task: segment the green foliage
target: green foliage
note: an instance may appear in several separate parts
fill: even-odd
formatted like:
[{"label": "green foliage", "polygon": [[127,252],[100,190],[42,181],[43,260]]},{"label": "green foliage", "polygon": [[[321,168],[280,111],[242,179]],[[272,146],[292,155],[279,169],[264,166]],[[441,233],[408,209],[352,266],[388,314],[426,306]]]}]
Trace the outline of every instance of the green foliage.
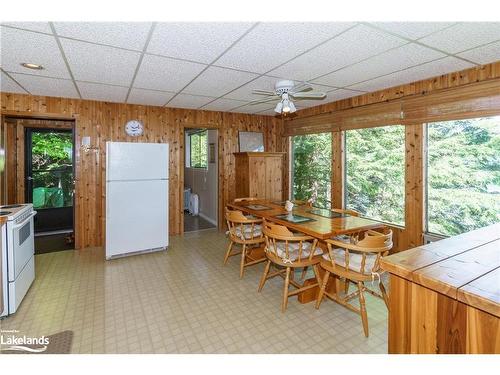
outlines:
[{"label": "green foliage", "polygon": [[299,200],[307,200],[312,198],[315,206],[319,207],[330,208],[331,194],[331,166],[332,148],[331,133],[320,133],[293,137],[292,145],[293,153],[293,198]]},{"label": "green foliage", "polygon": [[404,225],[404,164],[405,152],[404,148],[405,136],[404,126],[387,126],[374,128],[352,130],[346,132],[346,207],[357,211],[370,218],[400,225]]},{"label": "green foliage", "polygon": [[[428,125],[427,210],[429,232],[447,235],[455,235],[489,225],[500,221],[500,117],[438,122]],[[404,126],[386,126],[375,128],[346,131],[346,207],[360,212],[365,216],[386,222],[404,225],[405,169]],[[329,207],[331,168],[331,133],[325,133],[293,137],[293,198],[303,200],[317,196],[316,206]]]},{"label": "green foliage", "polygon": [[190,135],[190,166],[193,168],[207,168],[207,153],[208,147],[207,138],[208,134],[206,130],[200,132],[194,133]]},{"label": "green foliage", "polygon": [[428,124],[428,228],[430,232],[448,235],[455,235],[492,224],[500,221],[500,117],[493,117],[465,120],[439,122]]},{"label": "green foliage", "polygon": [[32,134],[32,158],[33,180],[33,191],[35,208],[49,208],[67,206],[73,205],[73,170],[72,161],[73,157],[72,152],[72,137],[71,133],[65,132],[34,132]]}]

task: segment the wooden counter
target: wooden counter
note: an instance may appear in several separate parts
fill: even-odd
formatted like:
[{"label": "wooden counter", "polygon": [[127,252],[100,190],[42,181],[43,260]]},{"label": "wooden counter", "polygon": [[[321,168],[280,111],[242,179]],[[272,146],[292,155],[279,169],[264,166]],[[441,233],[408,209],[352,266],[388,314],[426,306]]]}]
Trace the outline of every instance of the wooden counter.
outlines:
[{"label": "wooden counter", "polygon": [[381,261],[381,266],[390,273],[389,344],[389,353],[500,353],[500,223],[388,256]]}]

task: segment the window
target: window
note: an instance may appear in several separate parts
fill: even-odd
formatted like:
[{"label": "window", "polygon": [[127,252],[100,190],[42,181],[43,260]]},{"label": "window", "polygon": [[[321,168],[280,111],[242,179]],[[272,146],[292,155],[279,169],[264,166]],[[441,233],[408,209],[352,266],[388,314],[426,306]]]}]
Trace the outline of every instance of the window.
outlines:
[{"label": "window", "polygon": [[315,134],[295,136],[292,139],[292,198],[298,200],[307,200],[312,198],[316,207],[330,208],[331,204],[331,176],[332,154],[332,142],[331,133],[322,133],[320,134]]},{"label": "window", "polygon": [[207,168],[207,151],[208,147],[207,138],[207,130],[203,130],[189,135],[189,141],[190,153],[189,158],[190,162],[189,166],[192,168]]},{"label": "window", "polygon": [[346,208],[355,210],[370,218],[399,225],[404,225],[405,221],[404,199],[405,195],[405,133],[404,126],[397,125],[346,131],[345,136],[346,147],[345,158],[345,202]]},{"label": "window", "polygon": [[500,221],[500,116],[495,117],[428,123],[427,131],[427,232],[445,235],[455,235],[492,224]]}]

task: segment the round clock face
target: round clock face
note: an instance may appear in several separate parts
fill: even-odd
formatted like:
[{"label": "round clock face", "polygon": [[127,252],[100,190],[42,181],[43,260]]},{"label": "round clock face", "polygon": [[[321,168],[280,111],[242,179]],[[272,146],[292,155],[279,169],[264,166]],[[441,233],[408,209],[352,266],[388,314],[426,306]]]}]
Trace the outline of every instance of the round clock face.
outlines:
[{"label": "round clock face", "polygon": [[138,136],[142,135],[143,131],[143,125],[140,121],[136,120],[130,120],[132,121],[128,121],[125,127],[125,129],[126,133],[130,136]]}]

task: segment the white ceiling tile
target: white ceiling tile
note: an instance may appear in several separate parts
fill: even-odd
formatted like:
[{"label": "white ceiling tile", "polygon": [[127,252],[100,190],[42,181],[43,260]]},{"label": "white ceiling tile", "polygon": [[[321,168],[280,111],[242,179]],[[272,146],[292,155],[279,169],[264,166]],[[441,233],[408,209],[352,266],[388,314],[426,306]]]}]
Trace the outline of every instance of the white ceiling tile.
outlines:
[{"label": "white ceiling tile", "polygon": [[335,90],[328,92],[328,96],[329,102],[331,102],[357,96],[362,95],[365,93],[363,92],[346,89],[337,89],[339,90]]},{"label": "white ceiling tile", "polygon": [[469,22],[465,23],[461,23],[421,39],[420,42],[445,51],[449,53],[456,53],[480,46],[500,39],[500,22]]},{"label": "white ceiling tile", "polygon": [[171,57],[184,59],[206,63],[210,63],[229,47],[251,27],[252,23],[203,23],[159,23],[156,27],[146,52]]},{"label": "white ceiling tile", "polygon": [[27,92],[22,88],[14,81],[10,78],[4,73],[0,71],[0,91],[3,92],[14,93],[27,94]]},{"label": "white ceiling tile", "polygon": [[349,66],[314,80],[314,82],[340,87],[347,86],[370,79],[430,61],[445,57],[446,55],[429,48],[417,44],[411,43],[388,51],[359,63]]},{"label": "white ceiling tile", "polygon": [[[34,75],[47,76],[61,78],[70,78],[70,77],[55,38],[52,36],[26,31],[14,29],[6,27],[2,27],[0,36],[1,56],[1,65],[3,69],[9,72],[25,73]],[[27,62],[41,65],[45,68],[42,70],[32,70],[23,67],[19,64]]]},{"label": "white ceiling tile", "polygon": [[247,101],[252,101],[257,100],[263,98],[263,96],[257,95],[252,93],[252,90],[257,89],[268,90],[274,92],[275,88],[275,83],[280,79],[273,77],[263,76],[256,79],[226,95],[225,94],[225,98]]},{"label": "white ceiling tile", "polygon": [[114,102],[125,102],[126,96],[128,91],[127,87],[105,85],[93,83],[85,82],[77,82],[80,91],[83,99]]},{"label": "white ceiling tile", "polygon": [[143,59],[134,83],[134,87],[167,91],[179,91],[198,75],[206,66],[201,64],[178,60],[162,57],[149,55],[145,55]]},{"label": "white ceiling tile", "polygon": [[221,96],[234,89],[257,77],[256,74],[215,67],[210,67],[205,71],[188,86],[186,88],[184,92],[188,94],[211,96],[215,96],[216,97]]},{"label": "white ceiling tile", "polygon": [[390,35],[363,25],[358,26],[344,33],[307,53],[272,71],[269,75],[276,75],[290,79],[301,80],[306,81],[335,70],[360,61],[366,58],[407,43],[405,40]]},{"label": "white ceiling tile", "polygon": [[331,22],[329,23],[264,23],[260,24],[256,27],[220,58],[216,61],[215,65],[262,73],[264,73],[322,42],[340,33],[355,24],[352,23]]},{"label": "white ceiling tile", "polygon": [[98,83],[130,86],[140,56],[139,52],[126,51],[121,49],[65,39],[61,39],[61,43],[71,69],[76,80],[85,81],[90,81]]},{"label": "white ceiling tile", "polygon": [[215,97],[200,96],[183,94],[179,94],[167,104],[167,107],[182,108],[198,108],[206,104],[215,99]]},{"label": "white ceiling tile", "polygon": [[21,74],[11,73],[14,79],[15,79],[33,95],[51,96],[58,97],[79,98],[79,96],[72,81],[64,79],[51,78],[39,76]]},{"label": "white ceiling tile", "polygon": [[480,64],[485,64],[493,62],[500,60],[500,41],[490,44],[480,47],[456,55]]},{"label": "white ceiling tile", "polygon": [[453,25],[453,22],[374,22],[370,23],[380,28],[399,35],[407,38],[415,40],[423,37],[440,30]]},{"label": "white ceiling tile", "polygon": [[249,104],[242,107],[231,110],[230,112],[244,113],[253,114],[259,112],[265,111],[270,109],[274,109],[275,105],[276,104],[261,103],[263,104],[257,104],[251,105]]},{"label": "white ceiling tile", "polygon": [[40,32],[52,34],[52,31],[48,22],[2,22],[1,25],[6,25],[18,28],[27,30]]},{"label": "white ceiling tile", "polygon": [[176,93],[150,90],[145,90],[141,89],[133,88],[130,93],[127,103],[145,105],[164,106]]},{"label": "white ceiling tile", "polygon": [[59,36],[74,38],[96,43],[105,44],[128,49],[138,50],[142,51],[145,45],[152,23],[148,22],[55,22],[54,25],[56,32]]},{"label": "white ceiling tile", "polygon": [[414,67],[405,70],[380,77],[361,83],[350,86],[349,88],[371,92],[412,82],[430,78],[452,72],[463,70],[474,66],[474,65],[453,57],[448,57],[438,60]]},{"label": "white ceiling tile", "polygon": [[223,111],[227,111],[233,109],[233,108],[245,105],[247,102],[243,101],[228,99],[221,98],[214,101],[202,107],[202,109],[206,110]]}]

